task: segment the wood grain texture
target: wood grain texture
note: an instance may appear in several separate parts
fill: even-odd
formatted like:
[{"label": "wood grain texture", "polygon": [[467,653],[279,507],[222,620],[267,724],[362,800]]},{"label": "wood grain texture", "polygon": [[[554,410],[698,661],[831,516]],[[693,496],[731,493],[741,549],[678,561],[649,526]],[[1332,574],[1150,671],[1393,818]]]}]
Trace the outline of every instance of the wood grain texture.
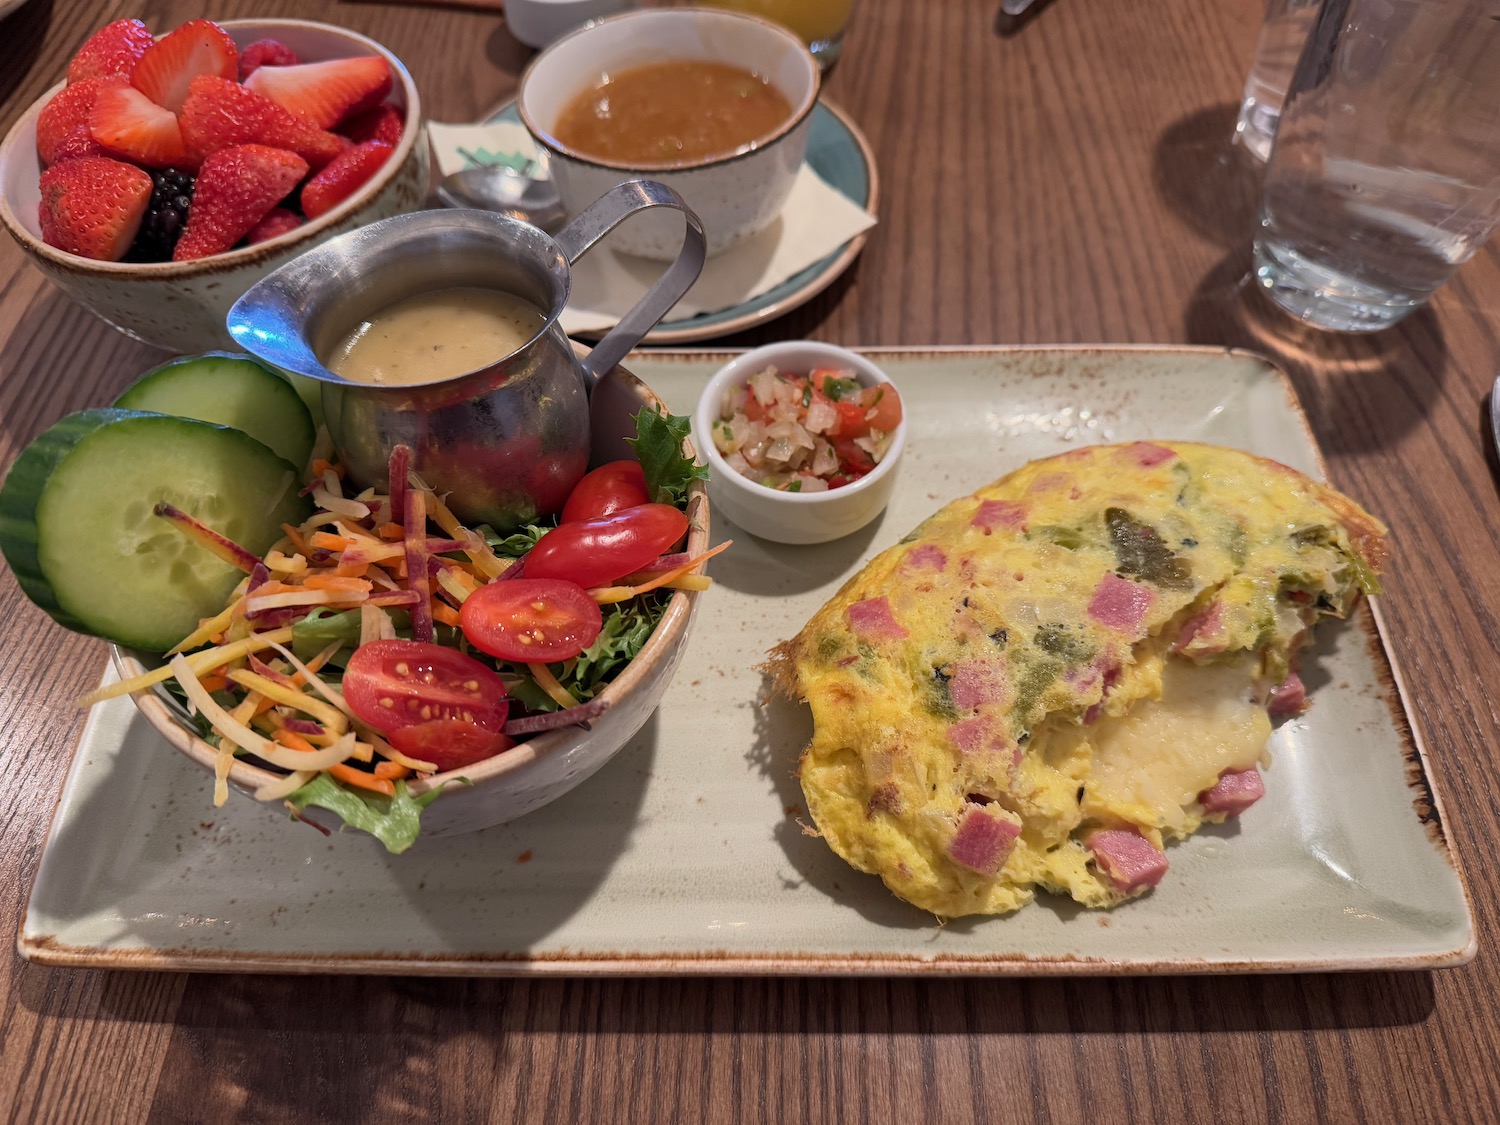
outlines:
[{"label": "wood grain texture", "polygon": [[[724,342],[738,346],[803,335],[854,345],[1044,342],[1186,342],[1256,347],[1289,370],[1328,458],[1331,476],[1393,525],[1394,554],[1384,607],[1474,896],[1481,951],[1473,965],[1448,972],[1311,977],[1069,981],[745,980],[493,981],[184,976],[55,970],[0,960],[0,1121],[140,1121],[1074,1121],[1500,1121],[1500,971],[1488,944],[1500,911],[1500,875],[1488,860],[1500,830],[1495,760],[1500,719],[1500,499],[1480,412],[1500,357],[1500,252],[1485,250],[1423,312],[1376,338],[1327,337],[1298,330],[1265,308],[1247,282],[1256,178],[1227,140],[1260,19],[1260,0],[1162,0],[1149,9],[1101,0],[1054,0],[1012,34],[997,26],[994,0],[861,0],[845,53],[826,90],[859,121],[876,151],[885,191],[881,220],[855,268],[801,310]],[[103,21],[138,14],[160,29],[191,17],[294,16],[344,23],[389,44],[408,62],[434,118],[468,121],[510,93],[529,56],[493,14],[444,8],[313,0],[105,2],[33,0],[0,24],[0,127],[62,75],[75,47]],[[8,571],[0,575],[0,919],[14,934],[81,719],[69,701],[96,682],[104,647],[56,628],[25,601]],[[159,356],[72,307],[8,244],[0,247],[0,466],[62,413],[105,402]]]}]

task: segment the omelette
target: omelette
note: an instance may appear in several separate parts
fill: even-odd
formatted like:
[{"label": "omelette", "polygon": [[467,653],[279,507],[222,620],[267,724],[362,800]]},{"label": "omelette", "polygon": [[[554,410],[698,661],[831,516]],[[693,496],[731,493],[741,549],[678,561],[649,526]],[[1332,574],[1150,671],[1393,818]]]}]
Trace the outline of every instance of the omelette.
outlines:
[{"label": "omelette", "polygon": [[854,868],[879,875],[894,894],[941,917],[1014,912],[1043,889],[1092,907],[1109,907],[1147,892],[1168,870],[1167,843],[1244,810],[1264,793],[1261,766],[1274,717],[1301,712],[1306,700],[1296,661],[1318,619],[1345,616],[1363,594],[1377,593],[1387,529],[1352,500],[1284,465],[1231,449],[1182,441],[1085,447],[1030,464],[942,509],[857,574],[791,639],[774,650],[769,667],[780,690],[810,704],[815,731],[798,770],[817,833]]}]

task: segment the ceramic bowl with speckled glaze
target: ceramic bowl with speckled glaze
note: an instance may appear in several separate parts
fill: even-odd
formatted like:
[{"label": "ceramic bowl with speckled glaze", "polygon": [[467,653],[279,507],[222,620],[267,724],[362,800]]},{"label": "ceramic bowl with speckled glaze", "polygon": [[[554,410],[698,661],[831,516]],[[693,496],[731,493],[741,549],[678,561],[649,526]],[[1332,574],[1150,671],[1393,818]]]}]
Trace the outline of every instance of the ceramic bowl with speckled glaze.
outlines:
[{"label": "ceramic bowl with speckled glaze", "polygon": [[[553,43],[532,62],[522,77],[516,102],[522,122],[549,159],[551,175],[571,216],[620,182],[643,178],[659,181],[676,190],[703,221],[710,256],[725,250],[767,227],[781,211],[805,157],[813,109],[819,96],[820,80],[817,62],[798,38],[772,23],[734,12],[690,8],[638,10],[593,23]],[[766,79],[786,97],[792,112],[773,134],[728,155],[681,165],[628,164],[587,155],[558,140],[553,133],[560,114],[573,99],[612,72],[681,59],[727,63]],[[659,260],[673,259],[682,241],[683,221],[679,215],[647,214],[629,219],[609,235],[611,249]]]},{"label": "ceramic bowl with speckled glaze", "polygon": [[[458,769],[410,782],[409,791],[419,796],[436,788],[445,791],[422,815],[422,837],[454,835],[508,822],[546,805],[585,781],[617,754],[647,722],[661,700],[681,660],[699,597],[697,591],[673,590],[652,633],[640,651],[598,695],[609,707],[586,728],[569,727],[543,732],[494,757]],[[590,397],[592,465],[635,456],[626,441],[635,437],[634,415],[645,406],[658,411],[667,409],[652,390],[622,367],[616,367],[598,381]],[[201,739],[178,702],[160,688],[138,692],[133,696],[141,712],[170,743],[205,770],[213,771],[216,750]],[[690,488],[686,510],[691,521],[685,551],[700,555],[709,545],[709,498],[701,480]],[[230,786],[246,795],[278,779],[279,775],[237,759],[227,775]],[[113,646],[117,669],[127,678],[160,664],[160,659]],[[336,829],[340,821],[312,806],[304,815]],[[695,456],[691,443],[684,443],[684,456]],[[263,806],[281,815],[279,802]]]},{"label": "ceramic bowl with speckled glaze", "polygon": [[224,326],[228,309],[254,283],[307,248],[357,226],[420,207],[427,195],[429,152],[421,122],[420,96],[409,73],[392,53],[369,38],[343,28],[300,20],[243,20],[221,24],[241,48],[263,38],[276,38],[308,61],[379,54],[390,63],[394,80],[389,102],[404,111],[407,127],[387,163],[358,191],[325,214],[288,233],[252,246],[194,261],[138,264],[96,261],[62,251],[43,243],[38,217],[40,164],[36,149],[37,116],[62,86],[50,89],[24,112],[0,146],[0,223],[39,269],[78,303],[126,334],[158,347],[184,353],[233,346]]}]

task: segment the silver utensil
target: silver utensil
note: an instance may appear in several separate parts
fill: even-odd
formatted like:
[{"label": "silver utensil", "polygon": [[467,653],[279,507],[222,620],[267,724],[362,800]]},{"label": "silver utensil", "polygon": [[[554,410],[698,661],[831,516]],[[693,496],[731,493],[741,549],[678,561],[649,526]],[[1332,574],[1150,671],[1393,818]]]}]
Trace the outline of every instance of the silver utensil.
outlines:
[{"label": "silver utensil", "polygon": [[550,233],[561,226],[566,215],[557,187],[550,179],[538,179],[522,174],[502,165],[483,168],[465,169],[444,177],[437,187],[438,198],[449,207],[492,211],[533,225]]},{"label": "silver utensil", "polygon": [[1500,457],[1500,375],[1497,375],[1490,397],[1490,411],[1491,431],[1497,457]]}]

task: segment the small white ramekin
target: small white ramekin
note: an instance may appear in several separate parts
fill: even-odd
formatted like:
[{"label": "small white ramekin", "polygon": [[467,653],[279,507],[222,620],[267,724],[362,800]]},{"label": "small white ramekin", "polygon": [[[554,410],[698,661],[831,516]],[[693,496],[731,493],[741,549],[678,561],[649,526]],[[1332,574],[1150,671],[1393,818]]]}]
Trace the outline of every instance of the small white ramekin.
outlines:
[{"label": "small white ramekin", "polygon": [[831,541],[859,530],[878,516],[888,504],[896,482],[898,465],[905,448],[909,420],[904,413],[885,458],[869,474],[850,484],[823,492],[793,493],[770,488],[750,480],[731,467],[714,445],[711,428],[720,420],[721,404],[728,389],[768,366],[800,375],[825,367],[851,370],[860,385],[894,384],[880,368],[856,352],[828,344],[810,341],[785,341],[750,350],[720,369],[710,380],[699,400],[693,418],[694,442],[710,469],[709,494],[716,512],[753,535],[779,543],[806,545]]}]

